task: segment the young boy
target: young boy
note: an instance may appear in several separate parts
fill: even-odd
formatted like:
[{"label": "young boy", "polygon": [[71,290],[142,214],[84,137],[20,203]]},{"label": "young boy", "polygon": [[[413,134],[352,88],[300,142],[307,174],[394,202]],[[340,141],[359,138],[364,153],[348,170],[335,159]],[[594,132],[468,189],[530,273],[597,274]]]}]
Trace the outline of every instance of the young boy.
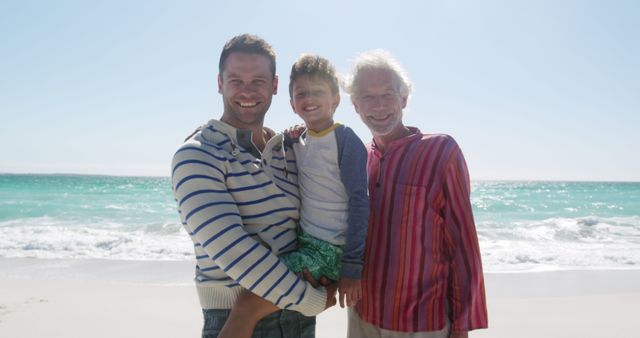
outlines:
[{"label": "young boy", "polygon": [[[301,216],[297,250],[283,255],[281,259],[295,272],[309,271],[315,280],[325,277],[338,282],[339,299],[341,307],[354,305],[361,297],[361,285],[362,261],[368,225],[369,203],[366,171],[367,155],[364,145],[351,129],[334,122],[333,116],[340,101],[338,80],[334,68],[326,58],[304,54],[292,66],[289,89],[291,107],[304,121],[307,129],[298,137],[288,139],[288,144],[292,145],[296,158],[297,171],[298,179],[301,203]],[[224,338],[251,337],[256,323],[265,316],[278,310],[275,305],[245,290],[238,299],[219,337]]]}]

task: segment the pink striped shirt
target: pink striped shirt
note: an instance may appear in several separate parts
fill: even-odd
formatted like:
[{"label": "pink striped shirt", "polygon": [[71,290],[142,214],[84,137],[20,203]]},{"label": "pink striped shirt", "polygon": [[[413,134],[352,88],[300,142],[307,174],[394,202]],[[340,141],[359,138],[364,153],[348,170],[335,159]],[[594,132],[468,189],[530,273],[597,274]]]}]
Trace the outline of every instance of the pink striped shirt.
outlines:
[{"label": "pink striped shirt", "polygon": [[423,135],[417,128],[410,128],[414,134],[392,142],[383,155],[374,144],[368,146],[368,168],[371,208],[363,274],[363,299],[357,304],[357,311],[363,320],[383,329],[406,332],[436,331],[444,328],[448,309],[453,331],[468,331],[479,328],[486,328],[488,324],[480,251],[471,208],[469,176],[463,155],[454,139],[447,135]]}]

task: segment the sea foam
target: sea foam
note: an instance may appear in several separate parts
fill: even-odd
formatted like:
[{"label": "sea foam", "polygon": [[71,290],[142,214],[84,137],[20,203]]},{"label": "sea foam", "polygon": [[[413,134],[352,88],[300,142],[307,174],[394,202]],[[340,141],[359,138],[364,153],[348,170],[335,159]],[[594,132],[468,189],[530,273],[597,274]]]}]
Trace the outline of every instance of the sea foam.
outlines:
[{"label": "sea foam", "polygon": [[[169,178],[59,175],[0,175],[0,257],[66,258],[71,259],[93,258],[127,260],[193,260],[193,244],[180,223]],[[481,182],[472,183],[471,199],[482,255],[484,270],[490,272],[520,272],[546,270],[588,269],[640,269],[640,183],[574,182]]]},{"label": "sea foam", "polygon": [[485,222],[478,225],[478,231],[485,270],[491,272],[506,272],[577,269],[640,269],[640,217],[604,217],[590,216],[574,218],[554,218],[514,222],[510,224],[504,224]]},{"label": "sea foam", "polygon": [[[68,222],[60,222],[47,217],[0,222],[0,257],[11,257],[80,259],[84,258],[130,260],[186,260],[193,259],[193,247],[188,235],[182,228],[178,227],[171,233],[149,232],[142,229],[134,230],[126,230],[124,226],[111,223],[100,224],[102,226],[75,224]],[[127,224],[126,229],[133,228]]]}]

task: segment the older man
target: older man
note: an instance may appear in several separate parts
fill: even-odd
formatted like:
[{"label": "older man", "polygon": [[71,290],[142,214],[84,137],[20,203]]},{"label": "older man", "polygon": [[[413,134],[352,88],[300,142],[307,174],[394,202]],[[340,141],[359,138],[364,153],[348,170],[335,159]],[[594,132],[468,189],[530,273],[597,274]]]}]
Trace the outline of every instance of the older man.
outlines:
[{"label": "older man", "polygon": [[220,120],[212,119],[187,140],[174,155],[172,166],[173,190],[183,224],[193,241],[197,260],[195,281],[204,317],[203,337],[217,337],[242,289],[247,289],[285,310],[269,315],[259,322],[254,331],[254,337],[313,337],[315,333],[315,316],[329,306],[335,304],[335,285],[316,288],[291,271],[279,260],[278,255],[296,249],[296,223],[299,216],[299,200],[297,188],[295,163],[291,157],[292,151],[284,146],[282,136],[263,126],[264,117],[278,88],[274,50],[261,38],[247,34],[233,37],[224,47],[219,61],[218,89],[225,105]]},{"label": "older man", "polygon": [[422,134],[417,128],[405,126],[402,120],[403,110],[407,104],[411,86],[403,69],[387,52],[378,50],[362,54],[355,62],[345,87],[356,110],[373,135],[373,141],[368,148],[368,169],[371,210],[363,273],[363,298],[349,314],[349,338],[372,337],[467,337],[470,330],[487,327],[487,314],[480,252],[471,208],[469,175],[462,152],[452,137],[440,134]]}]

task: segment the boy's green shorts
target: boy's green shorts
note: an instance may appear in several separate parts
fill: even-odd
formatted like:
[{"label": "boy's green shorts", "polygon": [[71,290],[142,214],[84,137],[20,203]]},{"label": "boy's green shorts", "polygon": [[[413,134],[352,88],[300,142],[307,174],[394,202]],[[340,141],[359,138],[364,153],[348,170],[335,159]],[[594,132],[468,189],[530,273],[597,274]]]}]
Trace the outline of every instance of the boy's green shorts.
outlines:
[{"label": "boy's green shorts", "polygon": [[316,238],[306,233],[303,233],[298,236],[298,250],[279,256],[289,268],[295,272],[302,272],[306,267],[312,275],[317,281],[322,275],[334,281],[340,280],[341,260],[343,251],[341,247]]}]

